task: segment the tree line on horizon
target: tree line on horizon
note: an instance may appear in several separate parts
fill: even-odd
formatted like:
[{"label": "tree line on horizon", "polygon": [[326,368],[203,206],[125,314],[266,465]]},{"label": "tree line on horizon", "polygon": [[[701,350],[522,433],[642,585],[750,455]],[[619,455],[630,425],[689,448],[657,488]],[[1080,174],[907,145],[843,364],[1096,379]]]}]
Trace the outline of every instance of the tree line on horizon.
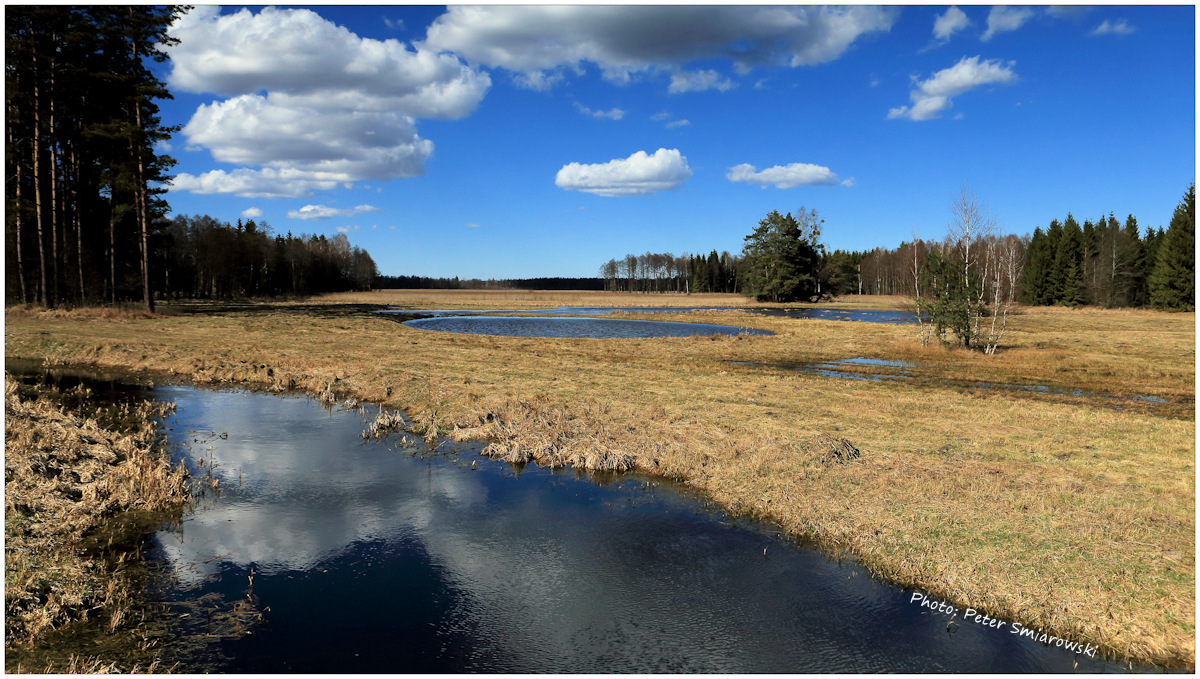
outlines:
[{"label": "tree line on horizon", "polygon": [[152,247],[161,266],[154,286],[164,298],[220,299],[309,295],[323,292],[362,291],[370,290],[378,273],[376,265],[368,252],[350,244],[348,238],[340,233],[328,239],[324,234],[273,235],[269,225],[249,220],[231,225],[208,216],[179,215],[168,221]]},{"label": "tree line on horizon", "polygon": [[611,259],[600,267],[598,274],[606,291],[703,293],[708,292],[739,292],[738,279],[739,258],[726,251],[718,253],[713,249],[708,256],[687,254],[676,256],[671,253],[655,253],[647,252],[641,255],[628,254],[620,259]]},{"label": "tree line on horizon", "polygon": [[531,290],[575,290],[604,291],[603,282],[600,278],[586,277],[547,277],[516,279],[461,279],[457,276],[450,278],[409,275],[376,275],[374,287],[378,289],[429,289],[450,290],[465,289],[476,290],[485,289],[508,290],[512,289]]},{"label": "tree line on horizon", "polygon": [[[1070,212],[1064,221],[1052,220],[1046,230],[1037,227],[1031,237],[997,233],[992,226],[969,234],[969,243],[912,238],[893,249],[878,247],[869,251],[826,250],[820,240],[822,221],[813,210],[800,209],[796,214],[771,211],[746,238],[741,256],[712,251],[709,256],[652,252],[610,260],[599,268],[606,290],[648,292],[737,292],[772,302],[806,301],[855,294],[919,296],[922,274],[928,286],[936,286],[936,270],[956,248],[984,254],[974,295],[999,299],[998,295],[1029,305],[1149,307],[1167,310],[1193,310],[1195,306],[1194,263],[1194,182],[1179,202],[1167,229],[1150,227],[1143,235],[1132,213],[1121,225],[1113,214],[1080,225]],[[1021,275],[998,283],[995,276],[1002,268],[1015,266]],[[956,209],[965,209],[966,195],[956,201]]]},{"label": "tree line on horizon", "polygon": [[[1130,213],[1122,223],[1112,214],[1080,225],[1071,212],[1064,220],[1053,219],[1044,231],[1039,225],[1031,236],[1019,237],[1024,271],[1017,285],[1017,300],[1028,306],[1051,306],[1149,307],[1167,310],[1194,310],[1194,183],[1180,201],[1167,228],[1149,228],[1142,234],[1136,218]],[[857,280],[863,294],[913,295],[915,286],[912,270],[914,255],[923,259],[939,243],[915,239],[890,250],[882,247],[863,253],[843,253],[827,270],[833,294],[850,294],[856,286],[844,282]]]}]

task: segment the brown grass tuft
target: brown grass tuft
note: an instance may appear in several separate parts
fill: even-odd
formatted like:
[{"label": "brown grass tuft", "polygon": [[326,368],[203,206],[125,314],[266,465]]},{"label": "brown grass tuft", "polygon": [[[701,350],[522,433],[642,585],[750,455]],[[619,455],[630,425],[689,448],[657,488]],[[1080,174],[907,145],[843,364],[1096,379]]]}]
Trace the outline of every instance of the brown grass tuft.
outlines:
[{"label": "brown grass tuft", "polygon": [[54,627],[101,613],[108,614],[112,630],[119,626],[130,598],[129,583],[103,560],[83,555],[81,542],[98,534],[115,515],[133,510],[161,511],[179,508],[187,499],[185,469],[171,466],[159,447],[154,418],[163,415],[164,405],[148,402],[131,406],[120,406],[121,413],[110,413],[135,426],[122,432],[102,428],[96,421],[67,411],[45,396],[31,400],[20,396],[16,382],[5,375],[5,592],[6,644],[29,644]]}]

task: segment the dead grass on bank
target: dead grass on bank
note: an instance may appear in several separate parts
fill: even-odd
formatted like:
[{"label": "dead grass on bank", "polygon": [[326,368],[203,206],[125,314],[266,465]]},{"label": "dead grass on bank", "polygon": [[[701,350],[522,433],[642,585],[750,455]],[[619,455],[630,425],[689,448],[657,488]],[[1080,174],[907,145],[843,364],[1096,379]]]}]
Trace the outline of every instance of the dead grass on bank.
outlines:
[{"label": "dead grass on bank", "polygon": [[157,312],[148,312],[139,306],[123,304],[115,306],[95,306],[54,308],[48,309],[31,305],[13,305],[6,307],[6,315],[28,315],[49,318],[123,320],[140,320],[158,318],[164,314]]},{"label": "dead grass on bank", "polygon": [[[153,418],[162,415],[163,404],[124,405],[110,415],[139,425],[128,431],[118,432],[101,427],[96,421],[66,410],[45,397],[32,400],[19,396],[16,382],[5,375],[5,644],[27,647],[65,624],[104,615],[110,632],[125,624],[135,586],[126,568],[127,552],[105,556],[106,543],[84,546],[85,539],[95,541],[115,515],[130,511],[158,512],[180,508],[187,497],[184,469],[170,465],[159,448]],[[64,671],[101,671],[115,667],[98,660],[77,658]]]},{"label": "dead grass on bank", "polygon": [[307,304],[374,304],[421,308],[534,308],[552,306],[574,306],[719,307],[767,308],[772,307],[811,307],[895,310],[909,309],[912,302],[904,296],[882,295],[845,295],[816,304],[800,303],[780,304],[762,303],[740,294],[728,293],[642,293],[587,291],[382,289],[365,292],[347,292],[322,294],[302,300]]},{"label": "dead grass on bank", "polygon": [[[1194,315],[1031,309],[1009,323],[1011,341],[997,357],[916,345],[914,327],[762,317],[742,312],[688,313],[686,320],[749,326],[777,331],[777,337],[700,337],[651,340],[564,340],[475,336],[415,330],[368,314],[356,318],[249,308],[225,313],[120,323],[9,316],[5,354],[175,373],[202,382],[248,384],[405,407],[422,431],[490,439],[489,454],[508,459],[595,469],[633,469],[683,480],[731,509],[773,520],[792,533],[858,559],[876,574],[997,616],[1091,643],[1130,659],[1195,666],[1195,528],[1194,410],[1175,419],[1021,395],[967,392],[953,387],[843,381],[764,365],[863,357],[919,360],[931,373],[992,380],[1071,384],[1079,380],[1108,392],[1135,390],[1194,400]],[[828,462],[828,437],[847,440],[861,455]]]},{"label": "dead grass on bank", "polygon": [[757,305],[753,300],[738,294],[709,293],[689,294],[668,292],[660,293],[634,293],[591,291],[482,290],[430,290],[385,289],[366,292],[329,293],[309,298],[306,302],[316,304],[375,304],[427,308],[534,308],[550,306],[669,306],[738,306]]}]

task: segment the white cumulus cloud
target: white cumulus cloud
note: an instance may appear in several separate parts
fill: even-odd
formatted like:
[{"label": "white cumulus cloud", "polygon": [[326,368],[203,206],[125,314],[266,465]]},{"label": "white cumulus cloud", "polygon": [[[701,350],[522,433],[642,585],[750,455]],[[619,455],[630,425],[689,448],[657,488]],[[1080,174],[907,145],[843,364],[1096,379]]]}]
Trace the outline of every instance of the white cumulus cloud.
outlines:
[{"label": "white cumulus cloud", "polygon": [[257,15],[244,8],[232,14],[220,15],[218,7],[201,5],[181,17],[168,31],[180,44],[166,48],[172,59],[168,84],[183,91],[230,96],[268,91],[340,108],[357,99],[355,106],[373,110],[388,110],[423,118],[460,118],[472,112],[490,85],[489,77],[468,67],[455,56],[422,50],[411,51],[402,41],[365,39],[309,10],[264,8]]},{"label": "white cumulus cloud", "polygon": [[713,89],[725,92],[735,86],[732,81],[722,76],[714,70],[689,71],[679,70],[672,73],[668,92],[675,93],[702,91]]},{"label": "white cumulus cloud", "polygon": [[987,21],[989,25],[980,39],[987,42],[998,33],[1014,31],[1018,29],[1029,19],[1034,15],[1033,10],[1026,8],[1013,8],[1006,6],[996,5],[990,10]]},{"label": "white cumulus cloud", "polygon": [[625,111],[619,108],[615,107],[608,111],[594,110],[581,104],[576,101],[575,106],[582,114],[601,119],[620,120],[624,117]]},{"label": "white cumulus cloud", "polygon": [[740,164],[730,168],[726,175],[730,181],[760,185],[764,187],[775,184],[776,188],[785,189],[803,186],[828,185],[835,185],[839,183],[837,176],[827,167],[805,163],[793,163],[785,166],[775,166],[758,171],[755,166],[748,164]]},{"label": "white cumulus cloud", "polygon": [[940,15],[935,18],[933,32],[935,39],[941,42],[945,42],[949,40],[954,33],[967,27],[971,22],[964,12],[955,6],[950,6],[944,14]]},{"label": "white cumulus cloud", "polygon": [[310,204],[304,206],[298,210],[292,210],[287,213],[288,218],[304,220],[323,220],[335,217],[347,217],[367,213],[380,211],[380,208],[369,205],[360,205],[353,208],[340,209],[327,206]]},{"label": "white cumulus cloud", "polygon": [[1096,36],[1107,35],[1126,35],[1134,32],[1135,30],[1132,26],[1128,25],[1124,19],[1120,19],[1115,22],[1111,22],[1106,19],[1089,34]]},{"label": "white cumulus cloud", "polygon": [[239,168],[231,171],[214,170],[197,175],[179,172],[169,183],[170,190],[179,191],[183,190],[200,194],[230,194],[254,198],[295,198],[307,195],[316,190],[327,190],[337,187],[340,182],[335,178],[285,169],[264,168],[257,170]]},{"label": "white cumulus cloud", "polygon": [[692,175],[685,157],[676,149],[660,148],[652,155],[639,151],[625,159],[615,159],[606,163],[592,164],[569,163],[561,168],[556,176],[555,182],[560,188],[585,192],[608,197],[644,195],[677,189]]},{"label": "white cumulus cloud", "polygon": [[[451,6],[428,30],[424,48],[451,51],[473,63],[516,73],[519,84],[543,90],[562,80],[568,71],[580,72],[587,63],[597,66],[606,79],[622,83],[641,73],[663,73],[674,76],[684,65],[700,59],[728,59],[740,74],[760,65],[813,65],[835,60],[862,35],[891,29],[897,10],[867,6],[833,7],[716,6],[656,6],[548,5],[530,6],[492,5],[484,6]],[[672,77],[676,89],[696,83],[695,78]]]},{"label": "white cumulus cloud", "polygon": [[939,117],[944,110],[952,106],[951,98],[986,84],[1008,84],[1018,79],[1012,68],[1013,62],[1006,63],[999,60],[981,61],[979,56],[964,58],[952,67],[941,70],[925,81],[918,81],[914,78],[915,87],[910,93],[912,105],[890,109],[887,118],[906,118],[916,121],[927,120]]},{"label": "white cumulus cloud", "polygon": [[255,207],[251,207],[241,212],[240,215],[243,219],[255,219],[260,217],[263,215],[263,211],[259,208]]},{"label": "white cumulus cloud", "polygon": [[456,119],[472,113],[491,83],[488,76],[471,68],[452,55],[410,48],[400,41],[365,39],[309,10],[265,8],[255,14],[246,8],[224,16],[216,6],[198,6],[171,26],[170,34],[180,42],[167,48],[173,66],[167,81],[181,91],[219,94],[230,98],[200,106],[183,130],[189,146],[206,148],[217,161],[243,166],[232,170],[216,170],[200,175],[180,174],[171,185],[171,189],[261,197],[296,197],[369,179],[381,181],[422,175],[434,144],[416,135],[416,118]]}]

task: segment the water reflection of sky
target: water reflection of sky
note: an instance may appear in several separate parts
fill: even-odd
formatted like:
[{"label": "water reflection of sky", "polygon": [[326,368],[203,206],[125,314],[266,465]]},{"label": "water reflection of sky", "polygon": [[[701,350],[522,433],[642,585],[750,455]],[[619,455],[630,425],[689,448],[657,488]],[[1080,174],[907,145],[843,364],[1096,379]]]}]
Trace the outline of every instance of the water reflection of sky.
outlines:
[{"label": "water reflection of sky", "polygon": [[[160,550],[187,590],[216,589],[235,599],[253,567],[259,605],[271,608],[260,632],[228,647],[233,659],[223,671],[398,672],[557,672],[1070,671],[1072,655],[971,624],[948,636],[945,619],[909,602],[909,592],[874,581],[851,564],[839,564],[760,529],[731,524],[701,510],[696,501],[663,489],[645,490],[642,479],[626,477],[602,487],[567,473],[528,467],[519,475],[505,464],[476,457],[469,447],[412,456],[394,441],[362,442],[363,417],[354,412],[326,412],[308,399],[165,386],[155,392],[178,403],[175,432],[191,440],[192,454],[215,460],[225,480],[221,496],[208,500],[173,533],[159,533]],[[1117,668],[1080,658],[1080,669]]]},{"label": "water reflection of sky", "polygon": [[722,307],[563,307],[516,310],[467,310],[425,309],[381,310],[376,313],[395,315],[439,317],[454,316],[478,316],[515,314],[526,315],[583,315],[592,316],[616,313],[684,313],[702,311],[726,311],[739,310],[762,315],[803,319],[836,320],[896,324],[916,323],[915,314],[907,311],[831,308],[756,308]]},{"label": "water reflection of sky", "polygon": [[529,337],[560,338],[645,338],[726,335],[774,335],[770,331],[740,327],[710,324],[579,317],[444,316],[404,321],[405,325],[420,329],[472,334]]}]

